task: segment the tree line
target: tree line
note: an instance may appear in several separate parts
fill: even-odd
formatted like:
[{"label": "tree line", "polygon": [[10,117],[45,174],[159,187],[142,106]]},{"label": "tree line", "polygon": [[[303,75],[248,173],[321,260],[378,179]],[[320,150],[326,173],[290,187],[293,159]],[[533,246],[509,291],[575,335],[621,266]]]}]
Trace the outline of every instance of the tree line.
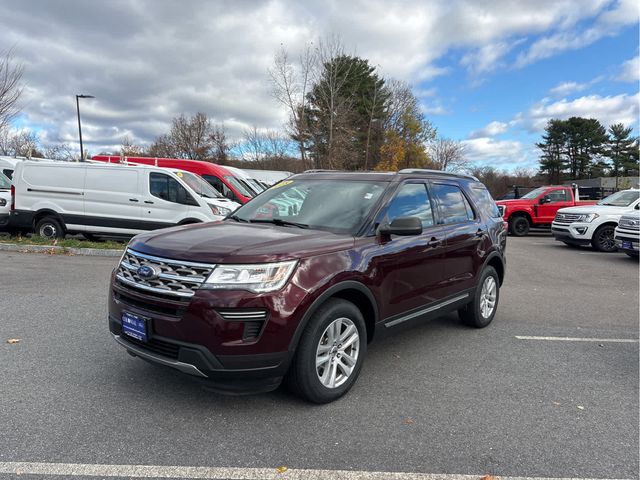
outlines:
[{"label": "tree line", "polygon": [[540,163],[540,173],[548,177],[550,183],[559,183],[565,179],[580,179],[604,176],[618,177],[638,173],[639,148],[637,137],[631,136],[632,128],[619,123],[611,125],[608,130],[595,118],[572,117],[566,120],[552,119],[548,121],[541,141],[535,145],[541,150]]}]

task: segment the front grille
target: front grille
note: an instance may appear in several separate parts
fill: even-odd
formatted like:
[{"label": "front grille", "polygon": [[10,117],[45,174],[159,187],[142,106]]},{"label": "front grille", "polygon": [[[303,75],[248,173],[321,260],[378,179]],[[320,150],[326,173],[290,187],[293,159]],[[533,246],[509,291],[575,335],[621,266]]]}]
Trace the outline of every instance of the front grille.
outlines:
[{"label": "front grille", "polygon": [[504,216],[505,212],[505,207],[502,205],[498,205],[498,209],[499,209],[500,216]]},{"label": "front grille", "polygon": [[148,342],[143,342],[136,339],[125,334],[122,334],[121,338],[139,348],[162,356],[174,359],[178,359],[180,346],[155,338],[150,338]]},{"label": "front grille", "polygon": [[636,218],[626,217],[622,217],[619,222],[619,228],[622,228],[627,230],[640,231],[640,217]]},{"label": "front grille", "polygon": [[555,222],[560,223],[564,223],[569,224],[578,221],[582,216],[582,214],[561,213],[557,213],[556,217],[555,218]]},{"label": "front grille", "polygon": [[[173,298],[177,297],[186,298],[192,297],[197,289],[201,286],[212,271],[215,265],[181,261],[151,256],[127,249],[117,270],[116,278],[124,285],[145,291]],[[148,278],[140,277],[139,268],[145,266],[153,268],[153,274]]]}]

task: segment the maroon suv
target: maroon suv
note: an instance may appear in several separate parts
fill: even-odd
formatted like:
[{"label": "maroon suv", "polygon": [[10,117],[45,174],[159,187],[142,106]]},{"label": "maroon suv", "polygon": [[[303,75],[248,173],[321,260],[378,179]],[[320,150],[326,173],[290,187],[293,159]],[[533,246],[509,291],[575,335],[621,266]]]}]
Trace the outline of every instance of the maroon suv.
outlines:
[{"label": "maroon suv", "polygon": [[311,402],[330,402],[349,391],[362,367],[368,343],[378,335],[456,310],[464,322],[476,327],[488,326],[495,315],[505,271],[506,230],[497,208],[486,188],[473,177],[426,170],[405,170],[398,173],[355,173],[314,171],[290,177],[261,194],[222,222],[177,227],[143,234],[133,238],[112,276],[109,300],[109,326],[114,337],[130,354],[204,379],[217,390],[231,392],[252,392],[274,390],[284,379],[293,390]]}]

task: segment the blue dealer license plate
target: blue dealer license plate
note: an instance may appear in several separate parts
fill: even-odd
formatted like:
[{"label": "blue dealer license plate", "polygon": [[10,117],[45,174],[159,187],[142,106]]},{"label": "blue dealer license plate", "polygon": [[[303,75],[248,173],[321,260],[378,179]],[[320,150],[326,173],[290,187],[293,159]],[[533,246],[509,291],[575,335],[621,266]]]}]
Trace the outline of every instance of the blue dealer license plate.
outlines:
[{"label": "blue dealer license plate", "polygon": [[622,248],[624,249],[633,250],[633,246],[631,241],[622,241]]},{"label": "blue dealer license plate", "polygon": [[140,341],[146,342],[148,341],[147,326],[147,319],[127,312],[122,312],[122,332],[127,335]]}]

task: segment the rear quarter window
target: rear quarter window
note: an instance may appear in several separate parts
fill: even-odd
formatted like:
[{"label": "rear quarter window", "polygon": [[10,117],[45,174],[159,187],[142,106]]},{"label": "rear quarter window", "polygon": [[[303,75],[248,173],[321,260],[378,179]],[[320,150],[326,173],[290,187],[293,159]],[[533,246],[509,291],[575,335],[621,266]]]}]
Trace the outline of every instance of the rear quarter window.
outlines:
[{"label": "rear quarter window", "polygon": [[467,190],[473,202],[480,211],[489,217],[497,218],[501,217],[499,210],[493,198],[485,186],[480,183],[473,183]]}]

